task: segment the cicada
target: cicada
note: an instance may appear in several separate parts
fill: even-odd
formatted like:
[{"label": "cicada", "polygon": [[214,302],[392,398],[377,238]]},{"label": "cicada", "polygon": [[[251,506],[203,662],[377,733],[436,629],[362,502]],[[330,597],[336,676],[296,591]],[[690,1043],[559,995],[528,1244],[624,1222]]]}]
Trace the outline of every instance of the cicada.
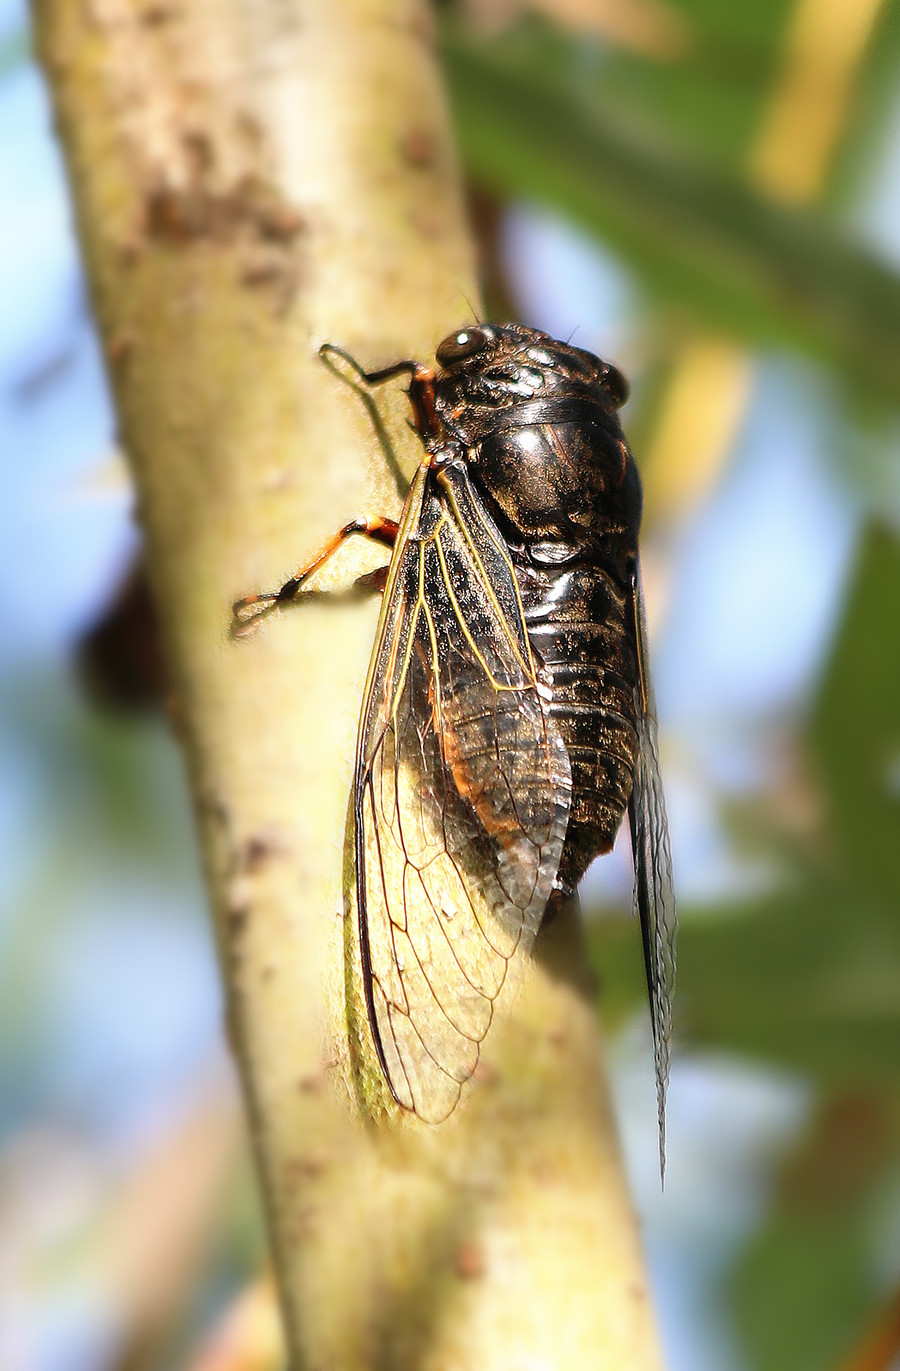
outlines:
[{"label": "cicada", "polygon": [[622,374],[595,356],[524,325],[469,326],[445,338],[436,350],[437,370],[410,359],[368,372],[331,343],[321,353],[340,356],[371,386],[408,373],[413,422],[424,450],[398,523],[384,517],[355,519],[278,591],[240,600],[234,610],[243,618],[266,604],[289,601],[346,537],[359,533],[391,546],[391,561],[377,578],[383,599],[360,717],[352,788],[360,962],[369,1024],[380,1068],[397,1103],[428,1122],[449,1116],[475,1067],[509,968],[525,957],[550,906],[572,896],[592,859],[610,850],[627,810],[634,863],[634,903],[643,933],[661,1125],[669,1066],[676,916],[638,561],[642,488],[617,415],[629,392]]}]

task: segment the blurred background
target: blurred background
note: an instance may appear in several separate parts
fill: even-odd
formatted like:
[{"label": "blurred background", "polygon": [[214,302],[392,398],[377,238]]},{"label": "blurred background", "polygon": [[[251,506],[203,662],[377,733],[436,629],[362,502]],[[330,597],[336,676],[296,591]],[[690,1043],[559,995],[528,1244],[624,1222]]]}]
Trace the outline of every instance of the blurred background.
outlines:
[{"label": "blurred background", "polygon": [[[519,317],[617,362],[634,386],[624,418],[646,485],[645,573],[682,930],[665,1194],[659,1188],[650,1041],[627,855],[621,848],[591,871],[584,892],[626,1158],[643,1230],[669,1371],[896,1371],[900,1364],[900,564],[900,3],[869,0],[471,0],[439,7],[441,41],[492,318]],[[23,0],[0,0],[0,564],[4,610],[0,668],[0,1362],[1,1371],[164,1371],[275,1366],[260,1217],[244,1144],[181,766],[165,720],[163,676],[103,367],[93,330],[46,93],[32,58]]]}]

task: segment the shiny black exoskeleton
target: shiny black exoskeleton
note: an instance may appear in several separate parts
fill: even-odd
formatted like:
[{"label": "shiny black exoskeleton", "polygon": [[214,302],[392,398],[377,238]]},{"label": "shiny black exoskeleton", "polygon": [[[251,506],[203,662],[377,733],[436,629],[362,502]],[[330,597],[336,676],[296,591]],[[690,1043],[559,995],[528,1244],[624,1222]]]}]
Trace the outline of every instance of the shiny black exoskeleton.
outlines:
[{"label": "shiny black exoskeleton", "polygon": [[551,713],[559,725],[572,765],[572,805],[556,886],[571,892],[594,857],[610,849],[629,802],[638,741],[636,711],[641,692],[633,597],[642,496],[638,472],[624,439],[617,413],[629,391],[620,372],[589,353],[520,325],[470,327],[443,341],[436,354],[443,371],[433,381],[434,409],[442,444],[461,445],[471,479],[507,544],[516,573],[532,647],[552,679]]}]

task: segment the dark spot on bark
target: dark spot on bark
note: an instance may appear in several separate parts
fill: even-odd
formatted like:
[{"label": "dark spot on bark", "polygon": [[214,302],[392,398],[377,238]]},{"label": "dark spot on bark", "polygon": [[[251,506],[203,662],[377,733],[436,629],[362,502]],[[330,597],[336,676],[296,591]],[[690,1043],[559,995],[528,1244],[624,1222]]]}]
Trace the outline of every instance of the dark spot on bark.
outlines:
[{"label": "dark spot on bark", "polygon": [[140,14],[140,23],[147,28],[153,28],[160,27],[169,22],[175,17],[173,7],[164,3],[154,3],[147,6]]},{"label": "dark spot on bark", "polygon": [[417,209],[410,214],[410,221],[421,236],[427,239],[435,239],[441,235],[441,223],[439,218],[428,211]]},{"label": "dark spot on bark", "polygon": [[149,188],[145,201],[145,230],[147,235],[175,248],[184,248],[198,241],[291,244],[304,227],[304,217],[298,208],[285,198],[274,184],[256,175],[247,175],[230,186],[215,186],[212,175],[214,156],[212,146],[204,133],[194,130],[186,140],[190,174],[186,181],[179,183],[161,181]]},{"label": "dark spot on bark", "polygon": [[431,50],[435,45],[436,35],[436,24],[435,15],[430,5],[420,4],[413,12],[409,20],[408,28],[413,37],[423,43]]},{"label": "dark spot on bark", "polygon": [[234,905],[226,910],[226,919],[228,930],[236,938],[243,933],[247,925],[250,911],[247,905]]},{"label": "dark spot on bark", "polygon": [[496,1084],[499,1078],[499,1073],[495,1067],[482,1060],[477,1063],[472,1076],[474,1081],[478,1082],[480,1086],[488,1087]]},{"label": "dark spot on bark", "polygon": [[478,1280],[484,1275],[485,1265],[484,1251],[481,1245],[474,1241],[464,1241],[457,1250],[455,1261],[455,1270],[460,1279],[467,1280]]},{"label": "dark spot on bark", "polygon": [[196,803],[198,810],[205,818],[213,820],[216,824],[228,830],[230,826],[230,811],[223,798],[207,787],[199,792]]},{"label": "dark spot on bark", "polygon": [[276,285],[284,280],[286,273],[286,266],[283,255],[278,250],[268,253],[264,250],[259,250],[247,259],[242,265],[240,272],[241,283],[252,288]]},{"label": "dark spot on bark", "polygon": [[123,329],[116,333],[109,341],[106,348],[107,356],[111,364],[115,366],[125,361],[133,351],[136,341],[136,333],[130,329]]},{"label": "dark spot on bark", "polygon": [[305,228],[305,219],[300,210],[286,201],[280,201],[273,198],[268,200],[263,199],[256,205],[256,215],[258,227],[262,236],[275,242],[290,242]]},{"label": "dark spot on bark", "polygon": [[305,219],[299,209],[284,197],[275,185],[259,175],[249,174],[227,187],[216,183],[214,149],[203,131],[193,131],[185,140],[189,176],[183,183],[160,183],[151,188],[145,202],[145,234],[173,250],[188,250],[193,244],[220,245],[235,254],[239,282],[251,289],[269,291],[275,317],[283,317],[291,306],[301,277],[294,243],[305,227]]},{"label": "dark spot on bark", "polygon": [[405,161],[414,168],[425,169],[433,165],[436,159],[437,146],[435,138],[426,130],[419,128],[408,131],[400,141],[400,151]]},{"label": "dark spot on bark", "polygon": [[314,1154],[304,1157],[295,1157],[288,1159],[285,1165],[286,1178],[290,1185],[317,1176],[325,1169],[326,1163],[325,1159],[319,1155]]},{"label": "dark spot on bark", "polygon": [[238,847],[235,860],[236,871],[240,873],[255,874],[262,870],[268,861],[280,851],[280,845],[275,838],[263,833],[256,833],[244,840]]},{"label": "dark spot on bark", "polygon": [[200,235],[200,206],[187,190],[178,190],[160,184],[149,193],[146,203],[146,227],[149,235],[172,244],[182,244]]}]

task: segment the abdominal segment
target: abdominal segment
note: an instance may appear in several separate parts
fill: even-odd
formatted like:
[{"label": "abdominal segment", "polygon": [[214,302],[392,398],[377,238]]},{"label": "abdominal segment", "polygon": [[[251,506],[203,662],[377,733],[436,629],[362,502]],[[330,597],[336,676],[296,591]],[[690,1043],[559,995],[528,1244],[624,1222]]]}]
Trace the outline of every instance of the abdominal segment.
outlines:
[{"label": "abdominal segment", "polygon": [[564,739],[572,770],[572,803],[558,883],[564,889],[574,889],[592,860],[612,847],[630,798],[638,744],[635,709],[638,666],[629,627],[627,594],[596,564],[563,567],[544,577],[544,593],[526,601],[526,620],[531,644],[552,677],[551,715]]}]

